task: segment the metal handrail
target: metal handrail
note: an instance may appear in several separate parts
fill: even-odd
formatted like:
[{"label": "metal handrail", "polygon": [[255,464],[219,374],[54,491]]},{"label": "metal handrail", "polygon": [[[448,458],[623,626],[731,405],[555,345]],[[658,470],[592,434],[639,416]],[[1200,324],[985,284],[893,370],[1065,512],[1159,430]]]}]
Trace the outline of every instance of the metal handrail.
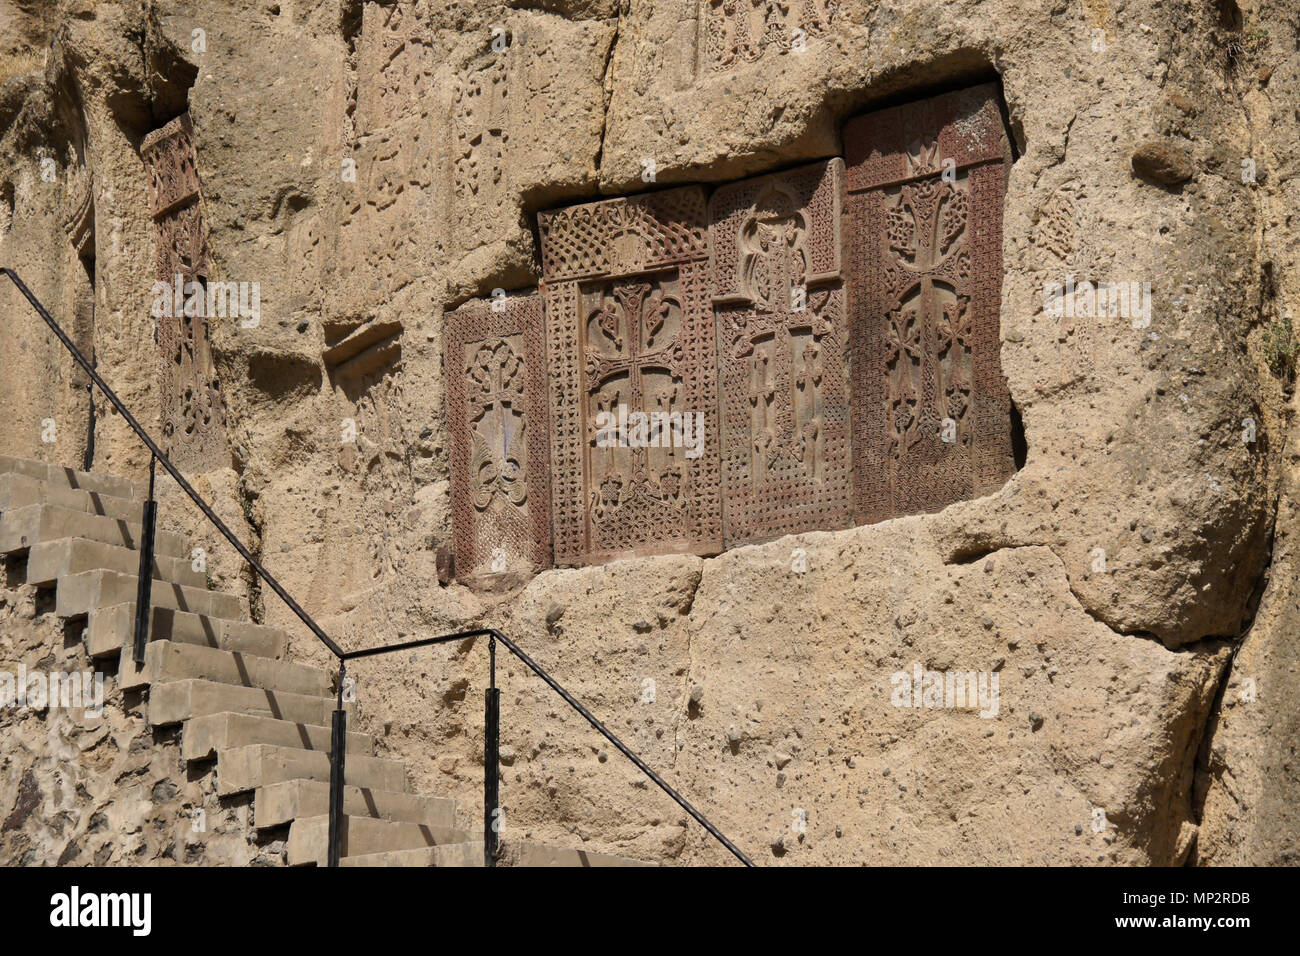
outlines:
[{"label": "metal handrail", "polygon": [[487,636],[491,640],[489,644],[492,666],[489,688],[495,688],[495,654],[492,642],[499,641],[527,667],[543,681],[639,769],[676,802],[708,832],[745,865],[753,867],[753,862],[684,798],[658,775],[636,754],[632,751],[516,644],[494,627],[477,630],[405,642],[397,644],[345,652],[341,660],[345,661],[443,643]]},{"label": "metal handrail", "polygon": [[149,436],[115,393],[104,381],[51,315],[34,295],[12,268],[0,268],[0,273],[8,277],[34,308],[77,362],[160,463],[205,516],[295,614],[337,657],[343,654],[343,649],[329,637],[260,563],[199,495]]},{"label": "metal handrail", "polygon": [[[213,511],[175,467],[13,269],[0,266],[0,274],[8,277],[152,454],[149,497],[152,503],[154,461],[161,464],[209,521],[254,570],[339,661],[336,709],[333,714],[331,741],[330,821],[328,866],[339,865],[344,796],[346,725],[343,692],[347,661],[421,647],[487,636],[489,640],[490,671],[485,732],[485,864],[495,864],[498,760],[499,739],[497,718],[499,693],[495,681],[495,642],[499,641],[703,827],[743,864],[753,866],[751,860],[519,647],[497,629],[486,628],[347,652],[329,637]],[[145,526],[140,576],[149,576],[152,529]],[[136,632],[137,647],[142,634],[147,637],[147,621],[142,629],[138,621]],[[148,602],[148,590],[142,587],[138,601]],[[138,619],[148,615],[148,607],[137,607]]]}]

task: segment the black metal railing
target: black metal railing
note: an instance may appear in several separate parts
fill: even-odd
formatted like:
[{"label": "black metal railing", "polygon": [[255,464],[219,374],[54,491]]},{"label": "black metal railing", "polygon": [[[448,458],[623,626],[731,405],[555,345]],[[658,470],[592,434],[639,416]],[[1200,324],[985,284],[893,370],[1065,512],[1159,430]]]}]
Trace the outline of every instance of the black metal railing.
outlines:
[{"label": "black metal railing", "polygon": [[209,521],[267,585],[339,661],[337,697],[331,724],[329,838],[327,865],[338,866],[342,854],[347,720],[344,697],[347,662],[367,657],[487,636],[489,652],[489,686],[485,693],[484,774],[484,865],[494,866],[498,858],[500,818],[499,791],[499,690],[496,686],[496,645],[498,641],[546,684],[741,862],[752,867],[752,861],[518,646],[497,629],[485,628],[347,652],[330,638],[214,512],[176,468],[13,269],[0,267],[0,273],[8,277],[151,453],[149,495],[143,507],[140,541],[140,572],[133,643],[133,660],[143,664],[149,629],[156,512],[154,489],[155,466],[160,464]]}]

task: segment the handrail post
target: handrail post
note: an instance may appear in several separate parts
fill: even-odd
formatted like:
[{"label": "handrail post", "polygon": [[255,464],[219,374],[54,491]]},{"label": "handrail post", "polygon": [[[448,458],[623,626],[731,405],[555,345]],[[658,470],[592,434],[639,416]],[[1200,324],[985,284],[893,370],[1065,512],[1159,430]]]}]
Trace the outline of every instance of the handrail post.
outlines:
[{"label": "handrail post", "polygon": [[344,792],[346,733],[346,713],[343,707],[343,693],[346,676],[346,661],[340,660],[336,706],[332,716],[330,763],[329,819],[328,834],[328,854],[327,865],[331,867],[339,867],[344,817]]},{"label": "handrail post", "polygon": [[484,797],[484,863],[486,867],[495,867],[497,861],[500,820],[499,807],[499,692],[495,684],[496,636],[489,636],[490,684],[486,691],[485,708]]},{"label": "handrail post", "polygon": [[143,505],[141,531],[139,544],[140,551],[133,650],[133,660],[138,666],[144,663],[151,619],[151,595],[154,563],[156,515],[157,507],[155,496],[155,478],[156,456],[151,455],[148,499]]}]

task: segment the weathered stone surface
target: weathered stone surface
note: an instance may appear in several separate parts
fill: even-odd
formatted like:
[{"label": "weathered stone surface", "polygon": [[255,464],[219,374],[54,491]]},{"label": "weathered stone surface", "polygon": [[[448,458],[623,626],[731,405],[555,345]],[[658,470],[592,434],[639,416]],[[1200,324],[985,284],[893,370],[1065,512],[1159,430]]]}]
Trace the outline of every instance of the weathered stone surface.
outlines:
[{"label": "weathered stone surface", "polygon": [[[1268,444],[1255,443],[1257,457],[1280,456],[1278,505],[1273,521],[1270,562],[1260,586],[1258,609],[1236,653],[1201,751],[1197,793],[1201,822],[1196,861],[1208,865],[1293,865],[1300,860],[1300,767],[1294,759],[1295,742],[1300,736],[1300,716],[1293,702],[1300,691],[1295,662],[1299,656],[1296,583],[1300,578],[1297,550],[1297,496],[1295,391],[1285,372],[1279,381],[1272,373],[1261,382],[1261,404]],[[1290,105],[1290,93],[1300,81],[1300,61],[1283,53],[1277,38],[1295,30],[1296,13],[1283,5],[1263,4],[1254,10],[1256,28],[1273,37],[1243,70],[1258,64],[1272,73],[1266,85],[1248,87],[1243,94],[1244,124],[1257,139],[1251,150],[1259,185],[1252,187],[1263,228],[1257,255],[1272,261],[1271,283],[1261,290],[1259,325],[1250,333],[1256,348],[1272,336],[1300,300],[1300,249],[1288,224],[1300,198],[1300,179],[1286,172],[1293,168],[1293,144],[1300,133],[1300,119]],[[1243,173],[1240,159],[1228,154],[1219,168],[1226,177],[1235,162],[1237,174]],[[1262,364],[1273,364],[1265,353]]]},{"label": "weathered stone surface", "polygon": [[776,4],[738,0],[703,0],[699,3],[697,73],[724,72],[733,67],[794,52],[800,42],[830,34],[836,26],[836,14],[840,5],[836,0],[801,0],[788,4]]},{"label": "weathered stone surface", "polygon": [[1166,142],[1147,142],[1138,147],[1132,154],[1132,168],[1138,175],[1148,180],[1162,185],[1173,186],[1182,184],[1191,179],[1194,173],[1191,163],[1191,156],[1188,150],[1175,144]]},{"label": "weathered stone surface", "polygon": [[[1242,3],[1243,28],[1223,24],[1215,5],[1100,8],[992,0],[975,8],[926,0],[891,6],[844,0],[800,48],[764,38],[769,15],[788,33],[804,8],[719,3],[349,4],[239,3],[212,16],[195,4],[41,6],[0,24],[6,49],[32,57],[0,90],[0,258],[22,274],[151,429],[162,419],[149,291],[155,278],[153,205],[138,149],[142,137],[189,109],[202,185],[207,254],[225,277],[263,283],[263,321],[255,331],[218,321],[208,329],[226,401],[232,464],[193,479],[294,595],[348,647],[450,631],[491,619],[519,641],[748,851],[776,865],[809,861],[1151,863],[1202,862],[1289,862],[1299,786],[1284,768],[1294,713],[1290,545],[1293,432],[1285,318],[1300,302],[1295,161],[1295,10],[1274,0]],[[683,184],[717,185],[843,155],[845,119],[996,77],[1015,148],[1003,204],[1000,362],[1027,440],[1025,466],[996,491],[931,514],[738,548],[717,557],[656,556],[537,575],[521,594],[481,595],[438,578],[437,552],[451,541],[450,453],[440,305],[537,283],[536,211]],[[682,864],[720,858],[668,799],[657,794],[523,669],[498,661],[505,700],[507,836]],[[481,643],[358,665],[360,720],[384,754],[408,760],[420,789],[460,797],[460,828],[481,824],[479,744],[487,657]],[[148,459],[117,415],[90,412],[83,381],[15,292],[0,282],[0,451],[82,468],[94,436],[93,468],[144,479]],[[145,799],[110,770],[87,785],[95,812],[55,838],[54,780],[69,764],[27,716],[7,741],[0,824],[17,809],[28,768],[42,802],[0,852],[15,862],[127,859]],[[1001,673],[1001,716],[890,706],[891,675],[914,664]],[[1043,287],[1067,279],[1150,283],[1151,319],[1049,315]],[[289,659],[327,663],[275,597],[258,592],[219,541],[197,537],[215,582],[244,589],[257,619],[290,629]],[[521,41],[505,57],[507,108],[479,125],[459,101],[460,77],[487,65],[496,23]],[[1132,172],[1132,150],[1146,141],[1180,143],[1196,175],[1176,189],[1154,188]],[[503,138],[501,168],[467,159],[457,187],[454,145],[479,138],[483,157]],[[194,532],[205,524],[164,486],[168,527]],[[1224,678],[1224,649],[1250,625],[1216,715],[1206,717]],[[1195,795],[1188,767],[1213,720]],[[208,54],[189,50],[196,13],[207,27]],[[809,814],[802,842],[790,827],[796,808]],[[1262,691],[1253,704],[1239,697],[1250,676]],[[1112,824],[1100,835],[1089,826],[1098,807]],[[57,181],[42,180],[42,157],[55,160]]]},{"label": "weathered stone surface", "polygon": [[[153,216],[158,232],[156,274],[158,282],[174,291],[160,309],[157,300],[153,310],[158,323],[159,379],[163,415],[162,430],[167,455],[179,464],[200,469],[222,465],[227,454],[223,400],[207,337],[208,301],[217,301],[206,294],[213,276],[206,249],[199,182],[189,114],[184,114],[144,138],[140,148],[149,176],[153,200]],[[229,306],[223,298],[222,312]]]},{"label": "weathered stone surface", "polygon": [[[127,701],[111,675],[105,677],[105,702],[101,717],[77,708],[0,708],[0,725],[6,758],[0,776],[0,857],[16,865],[243,865],[282,862],[284,845],[255,840],[248,805],[218,799],[214,774],[187,780],[182,768],[179,738],[153,735],[138,704]],[[0,654],[10,675],[22,661],[30,672],[79,674],[88,666],[77,643],[68,644],[53,614],[37,615],[33,587],[0,588]]]}]

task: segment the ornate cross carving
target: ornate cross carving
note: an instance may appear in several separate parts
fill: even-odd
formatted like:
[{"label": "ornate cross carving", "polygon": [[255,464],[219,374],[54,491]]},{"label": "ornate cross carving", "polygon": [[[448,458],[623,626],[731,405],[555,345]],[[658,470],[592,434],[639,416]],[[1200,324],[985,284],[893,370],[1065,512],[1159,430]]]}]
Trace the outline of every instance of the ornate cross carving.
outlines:
[{"label": "ornate cross carving", "polygon": [[[588,328],[599,330],[599,336],[591,338],[586,370],[587,391],[596,398],[597,408],[621,422],[613,435],[617,444],[592,453],[604,460],[606,481],[643,497],[648,508],[660,503],[665,516],[678,508],[681,472],[671,434],[660,436],[668,438],[667,447],[655,441],[655,457],[660,467],[651,468],[649,424],[643,425],[636,433],[620,424],[629,418],[654,412],[681,414],[682,408],[675,407],[681,370],[680,302],[672,292],[656,283],[631,281],[597,289],[595,306],[587,317]],[[622,501],[622,495],[612,493],[600,495],[594,509],[605,519]],[[671,319],[673,328],[664,342],[665,326]],[[630,474],[623,474],[621,464],[630,462]],[[628,395],[616,383],[625,380]],[[601,345],[612,350],[612,354],[601,351]],[[648,383],[653,394],[646,395]]]},{"label": "ornate cross carving", "polygon": [[473,479],[471,493],[474,506],[481,511],[488,508],[494,496],[499,494],[513,505],[523,505],[527,499],[526,470],[520,455],[527,423],[524,411],[524,377],[523,360],[507,341],[499,339],[482,342],[466,373],[471,386],[468,398],[471,407],[470,421],[474,429],[474,448],[471,464]]},{"label": "ornate cross carving", "polygon": [[[229,464],[223,400],[211,356],[205,306],[201,315],[174,314],[157,317],[157,339],[160,353],[159,382],[164,447],[170,459],[185,467],[201,469]],[[145,137],[140,150],[150,177],[156,233],[156,278],[170,287],[179,283],[187,301],[196,285],[202,298],[209,275],[191,122],[186,113]]]},{"label": "ornate cross carving", "polygon": [[[485,305],[449,317],[448,382],[453,459],[464,462],[465,479],[454,483],[458,563],[477,568],[491,540],[525,541],[533,563],[545,561],[544,489],[554,503],[549,530],[557,564],[575,564],[654,553],[714,553],[726,546],[931,510],[997,487],[1013,470],[1009,398],[998,362],[998,305],[1001,277],[1001,202],[1007,146],[993,86],[858,117],[845,128],[849,165],[837,159],[718,187],[706,206],[699,187],[573,206],[539,215],[546,339],[535,298],[516,297],[508,320],[492,318]],[[683,434],[688,415],[703,419],[699,448]],[[759,4],[722,0],[724,13],[756,12]],[[847,271],[842,264],[841,221],[849,227]],[[741,17],[733,25],[742,37],[754,22]]]},{"label": "ornate cross carving", "polygon": [[848,168],[849,280],[853,304],[855,518],[864,523],[899,515],[938,510],[949,503],[992,491],[1012,473],[1010,401],[999,363],[998,315],[1001,279],[1001,213],[1007,145],[993,85],[988,85],[856,118],[844,127]]},{"label": "ornate cross carving", "polygon": [[[552,463],[556,507],[554,527],[556,563],[571,564],[639,554],[719,551],[722,544],[718,465],[715,333],[707,296],[707,240],[703,191],[695,187],[566,208],[539,216],[547,313],[548,369],[551,375]],[[685,454],[681,428],[653,433],[645,415],[696,416],[703,426],[697,457]],[[616,416],[617,429],[598,428],[598,416]]]},{"label": "ornate cross carving", "polygon": [[848,525],[850,486],[843,296],[839,262],[839,216],[843,166],[837,160],[719,188],[711,202],[714,302],[721,335],[720,371],[724,428],[724,525],[728,545],[817,528],[842,527]]},{"label": "ornate cross carving", "polygon": [[512,296],[492,302],[472,301],[445,315],[444,360],[447,388],[447,421],[452,460],[451,487],[457,578],[476,586],[489,586],[516,581],[550,564],[550,486],[542,308],[538,294]]}]

